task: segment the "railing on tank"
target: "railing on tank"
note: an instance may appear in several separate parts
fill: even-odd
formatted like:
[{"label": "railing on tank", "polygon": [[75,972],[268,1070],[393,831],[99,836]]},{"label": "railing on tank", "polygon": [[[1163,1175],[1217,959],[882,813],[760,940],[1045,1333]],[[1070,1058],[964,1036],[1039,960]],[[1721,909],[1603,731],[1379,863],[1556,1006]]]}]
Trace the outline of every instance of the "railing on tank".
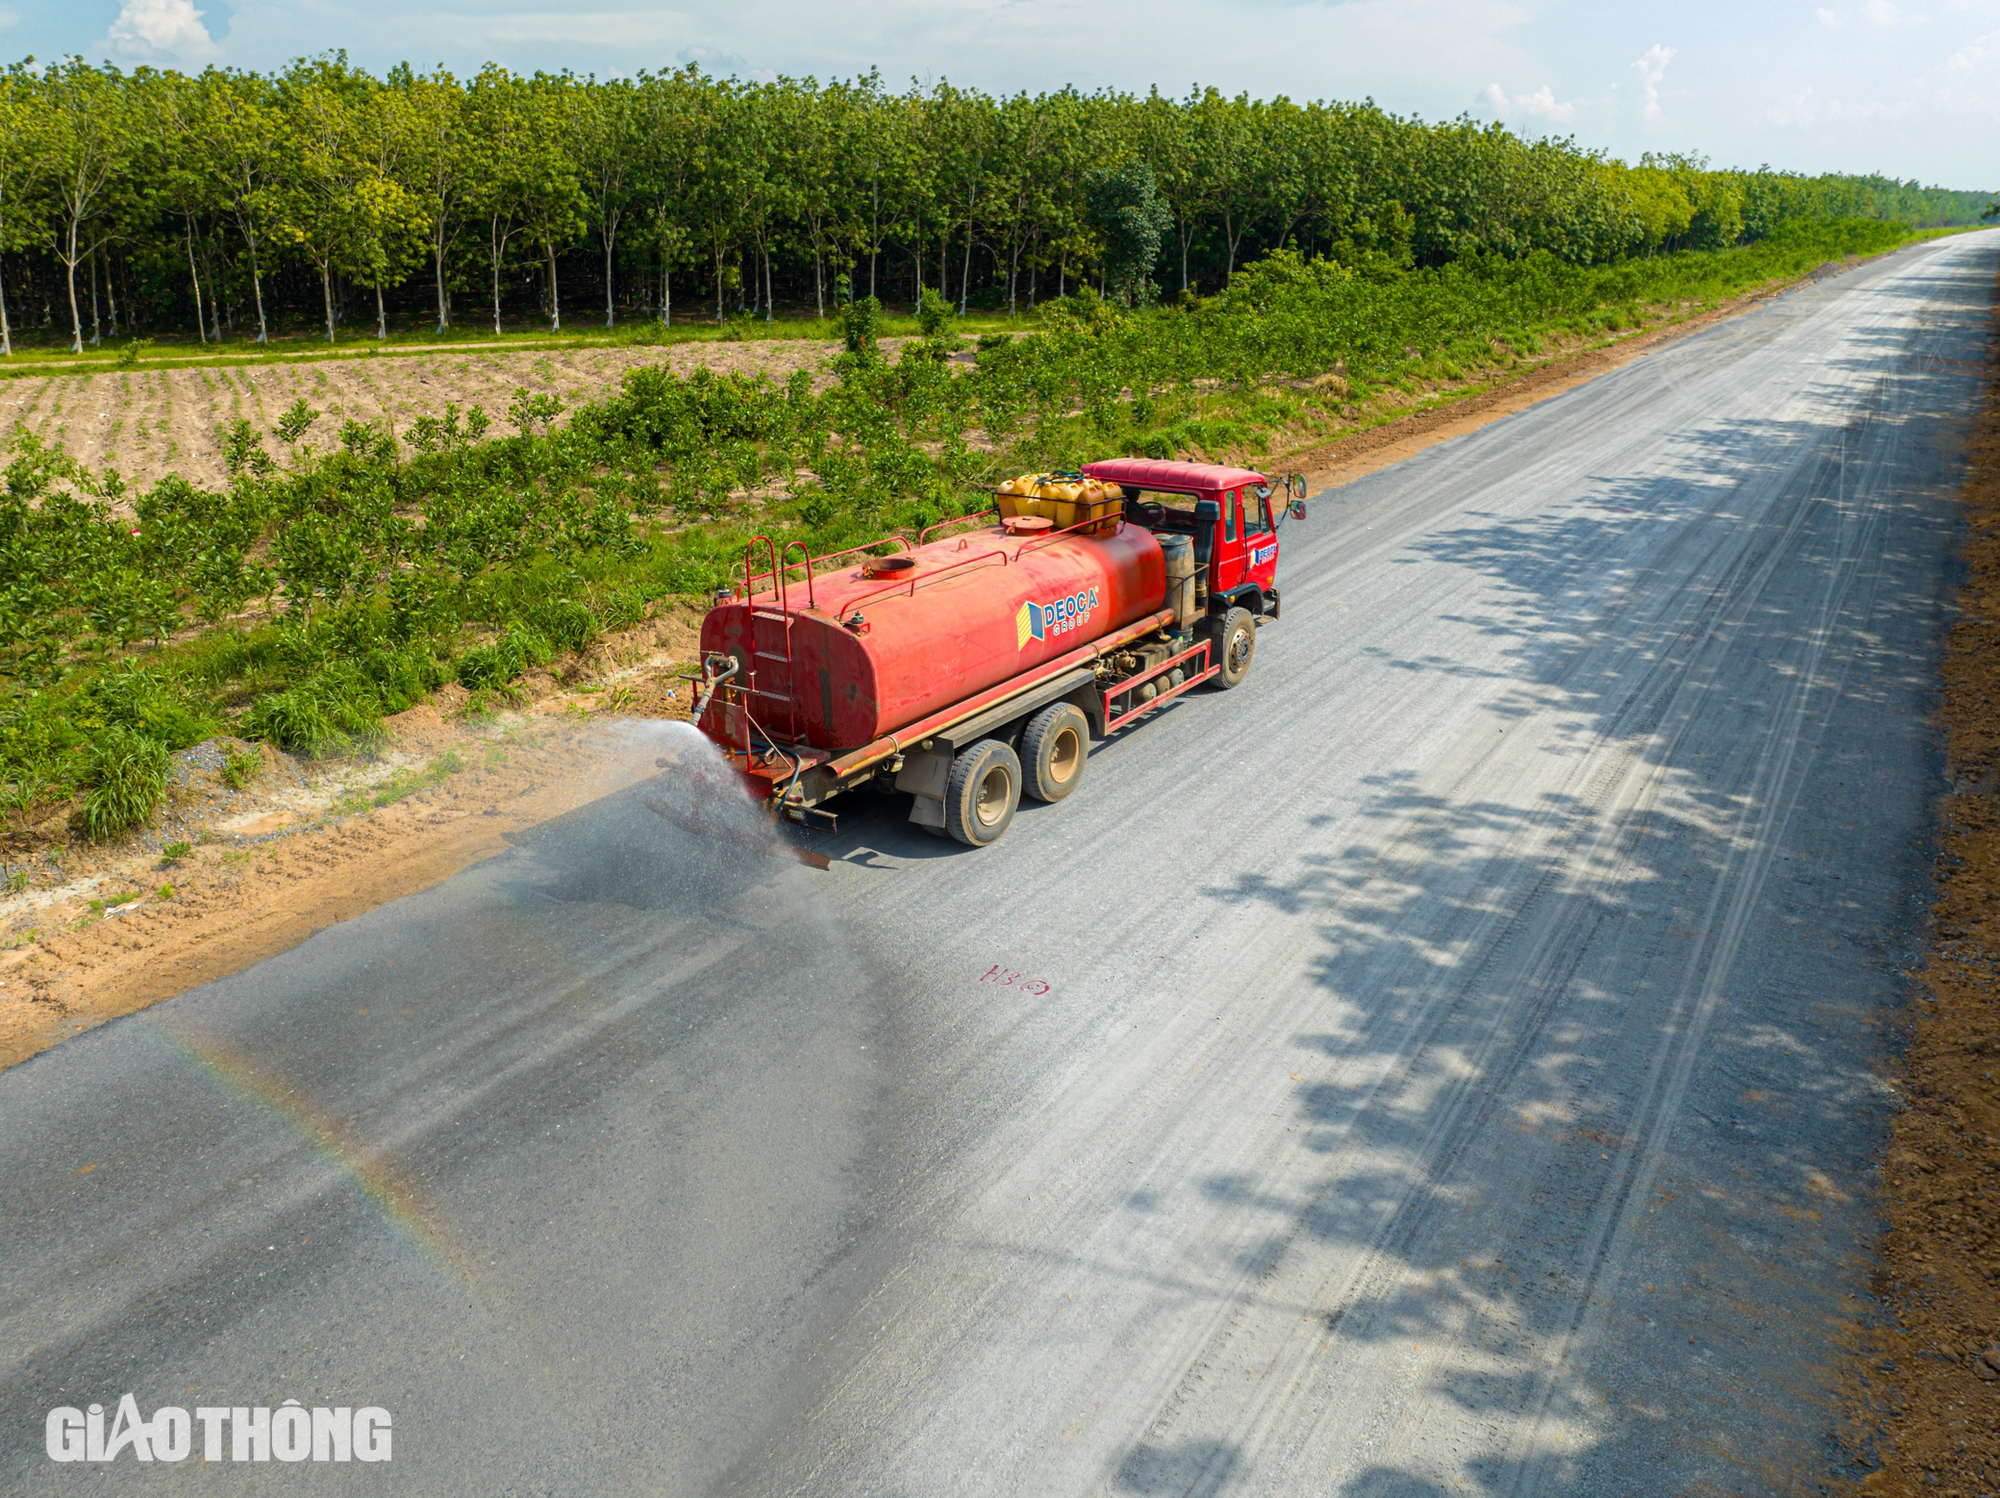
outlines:
[{"label": "railing on tank", "polygon": [[[991,510],[950,519],[922,529],[915,546],[904,535],[893,535],[817,557],[810,554],[801,540],[787,540],[781,549],[769,536],[759,535],[746,545],[744,599],[754,604],[758,596],[757,582],[767,579],[772,583],[770,595],[780,611],[789,612],[786,573],[801,570],[807,590],[807,609],[816,608],[814,584],[816,570],[835,560],[891,545],[907,553],[922,547],[933,533],[956,525],[982,520],[997,513]],[[912,597],[918,585],[936,583],[972,566],[996,561],[1004,566],[1030,552],[1084,532],[1103,533],[1108,521],[1113,535],[1126,524],[1121,516],[1091,518],[1061,529],[1034,536],[1020,543],[1011,554],[995,547],[931,570],[912,573],[842,605],[835,618],[847,619],[865,603],[900,594]],[[756,553],[761,544],[771,565],[765,571],[756,570]],[[787,560],[796,546],[802,561],[792,564]]]},{"label": "railing on tank", "polygon": [[[759,535],[746,546],[743,592],[745,601],[754,602],[758,593],[756,585],[760,579],[772,580],[771,594],[781,610],[786,609],[787,597],[784,574],[801,569],[808,593],[808,609],[816,607],[813,589],[815,570],[837,559],[887,545],[894,545],[906,552],[914,549],[906,536],[894,535],[831,553],[813,556],[800,539],[787,540],[780,552],[769,537]],[[756,571],[754,565],[754,555],[760,542],[773,562],[772,570]],[[796,564],[786,561],[795,546],[800,550],[802,561]]]}]

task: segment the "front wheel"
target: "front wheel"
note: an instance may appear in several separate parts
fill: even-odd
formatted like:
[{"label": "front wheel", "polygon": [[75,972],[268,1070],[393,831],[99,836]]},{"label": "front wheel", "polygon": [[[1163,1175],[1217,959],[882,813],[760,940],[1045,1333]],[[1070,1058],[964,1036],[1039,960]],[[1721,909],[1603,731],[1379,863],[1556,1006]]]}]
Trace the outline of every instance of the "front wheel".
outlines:
[{"label": "front wheel", "polygon": [[1022,781],[1021,764],[1013,749],[1001,740],[981,740],[953,761],[945,793],[946,831],[951,838],[969,847],[983,847],[995,841],[1005,832],[1018,805]]},{"label": "front wheel", "polygon": [[1213,637],[1218,654],[1219,674],[1213,679],[1218,688],[1228,689],[1239,685],[1247,676],[1255,651],[1256,625],[1254,616],[1242,607],[1231,607]]}]

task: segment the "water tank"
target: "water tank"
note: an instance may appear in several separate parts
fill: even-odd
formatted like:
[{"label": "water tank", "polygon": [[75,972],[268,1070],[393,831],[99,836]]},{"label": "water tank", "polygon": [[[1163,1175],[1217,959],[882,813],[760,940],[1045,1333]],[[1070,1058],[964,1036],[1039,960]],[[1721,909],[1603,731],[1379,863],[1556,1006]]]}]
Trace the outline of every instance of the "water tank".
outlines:
[{"label": "water tank", "polygon": [[[783,604],[769,591],[719,604],[706,615],[701,632],[702,652],[732,655],[739,663],[737,680],[747,685],[742,701],[760,735],[831,750],[856,748],[1166,607],[1167,577],[1161,542],[1143,528],[1118,521],[1112,533],[1088,537],[1021,532],[998,526],[933,542],[896,557],[855,560],[814,577],[809,600],[804,579],[788,581]],[[741,744],[743,728],[725,694],[719,692],[699,726],[724,743]]]}]

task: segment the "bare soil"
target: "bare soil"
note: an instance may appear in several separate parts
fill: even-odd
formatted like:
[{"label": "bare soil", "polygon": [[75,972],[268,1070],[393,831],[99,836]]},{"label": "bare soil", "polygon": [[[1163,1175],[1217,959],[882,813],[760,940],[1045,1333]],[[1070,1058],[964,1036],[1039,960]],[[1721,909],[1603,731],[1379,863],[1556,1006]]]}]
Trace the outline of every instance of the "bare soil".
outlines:
[{"label": "bare soil", "polygon": [[541,352],[517,349],[388,355],[281,365],[187,368],[21,378],[0,384],[0,456],[12,446],[17,427],[57,444],[92,470],[115,468],[134,489],[145,490],[172,472],[202,486],[222,486],[227,479],[220,433],[238,418],[265,432],[299,398],[322,414],[300,440],[323,450],[335,445],[340,427],[350,418],[404,432],[419,416],[443,416],[447,405],[481,406],[504,431],[508,406],[518,389],[555,394],[570,406],[615,392],[628,370],[661,364],[683,373],[698,367],[765,375],[781,382],[799,368],[823,377],[840,344],[801,340],[747,340]]},{"label": "bare soil", "polygon": [[1896,1118],[1882,1176],[1885,1220],[1875,1284],[1883,1319],[1863,1329],[1847,1380],[1851,1444],[1858,1470],[1855,1491],[1899,1497],[1980,1498],[2000,1491],[2000,1080],[2000,778],[2000,312],[1988,351],[1987,400],[1973,436],[1964,505],[1968,530],[1959,621],[1950,632],[1942,668],[1941,710],[1951,790],[1941,801],[1932,946],[1921,971],[1895,1074],[1905,1106]]}]

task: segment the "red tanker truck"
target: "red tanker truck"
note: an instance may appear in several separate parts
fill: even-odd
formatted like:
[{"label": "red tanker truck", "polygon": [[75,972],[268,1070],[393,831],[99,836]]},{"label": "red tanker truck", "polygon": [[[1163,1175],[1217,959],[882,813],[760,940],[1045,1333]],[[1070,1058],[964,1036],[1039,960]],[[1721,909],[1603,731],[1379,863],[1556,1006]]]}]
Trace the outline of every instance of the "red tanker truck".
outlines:
[{"label": "red tanker truck", "polygon": [[1250,670],[1258,627],[1279,617],[1278,528],[1285,516],[1303,517],[1304,482],[1295,474],[1275,483],[1245,468],[1127,458],[1090,464],[1081,473],[1049,476],[1083,497],[1043,503],[1002,492],[995,511],[823,557],[760,537],[748,550],[742,583],[721,595],[703,622],[695,720],[760,803],[795,822],[832,829],[828,801],[864,783],[889,784],[913,798],[910,821],[974,847],[1004,834],[1023,794],[1048,803],[1066,798],[1081,780],[1092,743],[1205,682],[1234,688]]}]

